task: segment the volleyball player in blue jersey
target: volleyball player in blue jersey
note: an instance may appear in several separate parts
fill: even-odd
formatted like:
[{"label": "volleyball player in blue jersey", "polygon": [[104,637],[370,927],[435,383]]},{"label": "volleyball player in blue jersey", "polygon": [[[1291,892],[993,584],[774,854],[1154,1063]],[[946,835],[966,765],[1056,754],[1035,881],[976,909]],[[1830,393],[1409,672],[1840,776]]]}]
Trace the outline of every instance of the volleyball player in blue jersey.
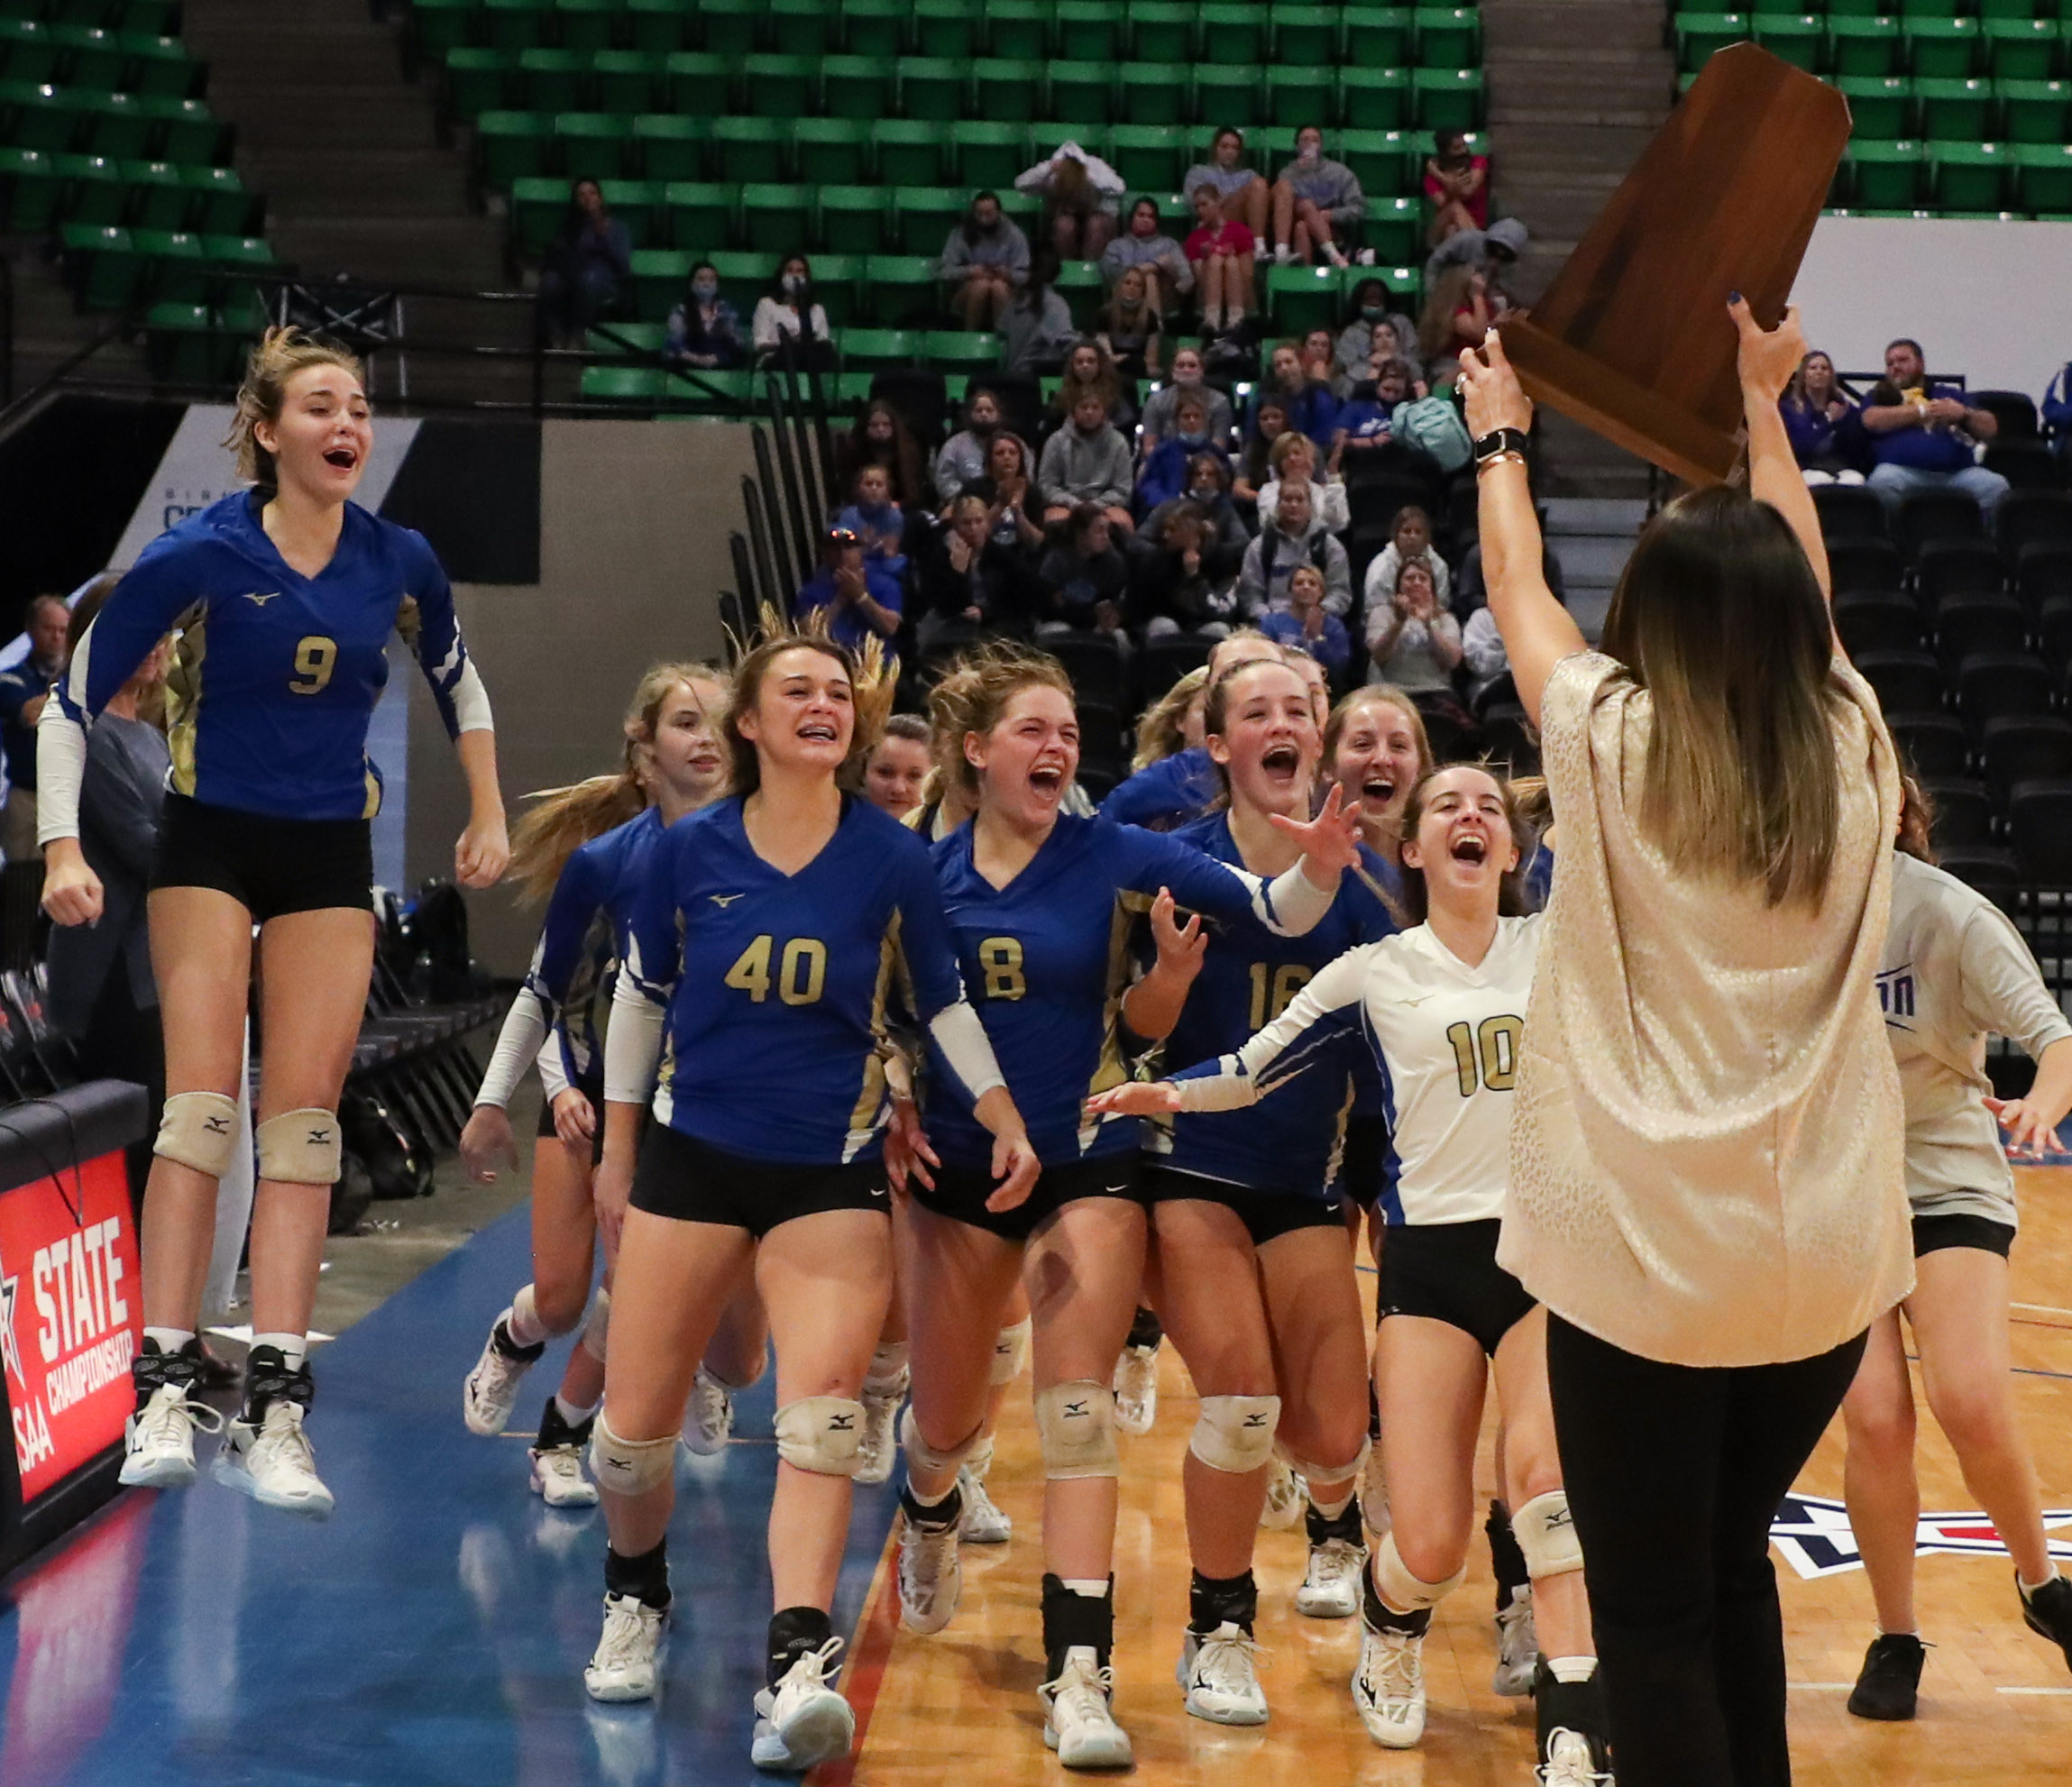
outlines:
[{"label": "volleyball player in blue jersey", "polygon": [[939,1047],[931,1047],[923,1154],[902,1242],[913,1371],[899,1567],[903,1615],[911,1628],[939,1631],[954,1614],[962,1584],[957,1546],[958,1465],[982,1432],[994,1339],[1013,1283],[1025,1273],[1032,1306],[1037,1426],[1045,1464],[1045,1737],[1068,1767],[1121,1766],[1131,1746],[1111,1712],[1112,1566],[1119,1463],[1109,1377],[1134,1310],[1144,1260],[1146,1221],[1136,1182],[1137,1126],[1087,1123],[1085,1096],[1123,1077],[1116,1020],[1128,977],[1131,916],[1166,887],[1192,908],[1220,916],[1254,915],[1288,933],[1311,929],[1333,903],[1341,870],[1353,860],[1352,825],[1334,799],[1316,820],[1288,828],[1297,859],[1272,884],[1153,832],[1059,813],[1078,761],[1078,727],[1068,678],[1054,659],[1001,648],[951,672],[931,695],[940,736],[960,745],[957,766],[977,802],[974,819],[935,847],[935,865],[965,975],[1044,1169],[1028,1198],[993,1192],[985,1174],[985,1141]]},{"label": "volleyball player in blue jersey", "polygon": [[[886,1108],[884,1021],[895,987],[902,988],[991,1137],[986,1161],[1004,1199],[1019,1201],[1036,1177],[1036,1158],[961,979],[926,847],[912,831],[837,784],[874,743],[876,714],[860,719],[854,661],[827,639],[777,637],[741,662],[722,731],[730,759],[730,795],[667,831],[635,912],[606,1039],[606,1141],[597,1182],[600,1220],[622,1224],[605,1394],[590,1454],[609,1526],[604,1631],[585,1676],[592,1697],[620,1701],[650,1698],[670,1596],[664,1537],[674,1497],[673,1453],[695,1367],[738,1281],[751,1271],[767,1311],[776,1352],[778,1472],[768,1535],[775,1602],[752,1755],[759,1766],[797,1771],[848,1752],[855,1718],[830,1681],[839,1646],[828,1617],[844,1550],[864,1408],[857,1396],[893,1292],[892,1230],[880,1134]],[[635,1151],[650,1092],[655,1119]]]},{"label": "volleyball player in blue jersey", "polygon": [[[1160,1315],[1202,1398],[1203,1419],[1183,1469],[1193,1580],[1178,1674],[1190,1714],[1219,1723],[1250,1725],[1267,1718],[1252,1639],[1258,1599],[1251,1565],[1272,1443],[1308,1483],[1310,1563],[1295,1604],[1310,1616],[1349,1617],[1359,1611],[1359,1573],[1366,1556],[1355,1485],[1367,1449],[1366,1342],[1338,1179],[1356,1083],[1380,1084],[1368,1052],[1349,1031],[1327,1035],[1276,1097],[1240,1112],[1181,1113],[1146,1126],[1146,1168]],[[1347,950],[1397,929],[1380,892],[1397,872],[1366,852],[1362,875],[1348,878],[1325,921],[1300,939],[1279,936],[1248,915],[1210,925],[1206,948],[1186,957],[1168,947],[1124,1002],[1124,1022],[1134,1034],[1164,1038],[1162,1061],[1177,1070],[1233,1052],[1282,1011],[1311,976]],[[1323,743],[1306,683],[1292,666],[1253,662],[1228,673],[1211,687],[1204,718],[1207,747],[1228,792],[1223,808],[1172,834],[1213,857],[1266,875],[1287,868],[1293,848],[1272,817],[1307,815]]]},{"label": "volleyball player in blue jersey", "polygon": [[[517,827],[512,867],[535,897],[548,897],[544,926],[529,970],[505,1021],[459,1147],[474,1180],[493,1182],[500,1164],[518,1162],[506,1107],[526,1069],[537,1062],[544,1095],[530,1183],[534,1275],[498,1318],[463,1387],[463,1418],[476,1434],[502,1433],[525,1374],[553,1338],[583,1326],[556,1393],[547,1400],[531,1454],[531,1485],[551,1506],[588,1505],[598,1498],[580,1462],[602,1389],[610,1277],[591,1298],[596,1235],[591,1171],[601,1130],[603,1056],[596,1005],[607,998],[623,950],[633,903],[665,829],[719,796],[728,771],[717,729],[728,678],[702,664],[659,664],[645,674],[626,717],[620,770],[546,793]],[[752,1320],[754,1345],[760,1351],[760,1320]]]},{"label": "volleyball player in blue jersey", "polygon": [[221,499],[151,544],[82,638],[40,730],[40,838],[46,849],[45,905],[61,924],[97,917],[101,888],[78,851],[77,811],[86,729],[156,643],[177,626],[181,637],[168,688],[172,767],[149,901],[153,962],[165,1026],[168,1093],[144,1204],[142,1241],[144,1330],[123,1481],[173,1488],[194,1479],[193,1431],[217,1419],[190,1395],[202,1364],[195,1333],[212,1243],[216,1183],[233,1157],[254,924],[260,928],[263,1050],[257,1132],[258,1182],[250,1243],[253,1328],[244,1403],[215,1461],[217,1477],[265,1504],[319,1517],[332,1509],[302,1423],[313,1396],[306,1340],[341,1153],[335,1109],[365,1009],[374,945],[370,829],[381,785],[364,747],[371,715],[387,678],[386,641],[399,628],[412,646],[468,779],[472,813],[454,852],[457,879],[481,888],[500,876],[509,855],[488,699],[461,639],[447,579],[425,539],[351,502],[373,444],[368,402],[354,359],[298,331],[272,331],[252,355],[231,437],[252,490]]}]

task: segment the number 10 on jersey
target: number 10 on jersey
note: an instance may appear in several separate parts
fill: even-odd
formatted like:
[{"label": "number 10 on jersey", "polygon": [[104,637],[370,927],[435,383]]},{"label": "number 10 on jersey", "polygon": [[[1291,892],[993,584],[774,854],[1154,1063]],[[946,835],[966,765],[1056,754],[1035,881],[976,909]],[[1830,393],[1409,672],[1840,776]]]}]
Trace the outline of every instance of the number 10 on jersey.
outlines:
[{"label": "number 10 on jersey", "polygon": [[1474,1031],[1465,1022],[1453,1023],[1445,1033],[1454,1053],[1460,1093],[1464,1097],[1472,1096],[1479,1084],[1491,1091],[1510,1091],[1515,1086],[1519,1045],[1524,1027],[1523,1021],[1513,1014],[1489,1017]]}]

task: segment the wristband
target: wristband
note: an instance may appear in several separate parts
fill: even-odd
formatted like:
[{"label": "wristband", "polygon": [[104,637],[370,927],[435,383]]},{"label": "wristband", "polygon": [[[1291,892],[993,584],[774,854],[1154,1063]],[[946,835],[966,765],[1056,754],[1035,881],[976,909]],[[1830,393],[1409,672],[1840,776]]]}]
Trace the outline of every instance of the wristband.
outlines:
[{"label": "wristband", "polygon": [[1507,426],[1498,428],[1476,439],[1472,447],[1474,460],[1478,467],[1503,454],[1516,455],[1522,461],[1529,450],[1530,443],[1528,435],[1523,430]]}]

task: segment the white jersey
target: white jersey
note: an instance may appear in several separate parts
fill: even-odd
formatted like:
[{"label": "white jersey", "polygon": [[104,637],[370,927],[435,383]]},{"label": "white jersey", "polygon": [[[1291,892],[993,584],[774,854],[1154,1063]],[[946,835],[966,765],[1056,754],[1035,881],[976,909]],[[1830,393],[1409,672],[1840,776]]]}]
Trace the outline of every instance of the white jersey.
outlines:
[{"label": "white jersey", "polygon": [[1941,870],[1901,852],[1894,856],[1891,919],[1876,985],[1901,1077],[1906,1116],[1905,1175],[1910,1204],[1915,1214],[1976,1214],[2012,1225],[2016,1223],[2013,1181],[1994,1120],[1982,1101],[1992,1088],[1984,1066],[1986,1034],[2003,1034],[2034,1057],[2072,1031],[2017,929],[1986,897]]},{"label": "white jersey", "polygon": [[1384,1076],[1390,1140],[1381,1207],[1389,1224],[1416,1226],[1499,1219],[1508,1192],[1511,1101],[1542,921],[1536,916],[1500,919],[1490,949],[1478,967],[1462,962],[1426,924],[1348,951],[1316,974],[1277,1018],[1235,1053],[1175,1076],[1185,1110],[1224,1110],[1249,1104],[1301,1070],[1328,1040],[1355,1023],[1368,1040]]}]

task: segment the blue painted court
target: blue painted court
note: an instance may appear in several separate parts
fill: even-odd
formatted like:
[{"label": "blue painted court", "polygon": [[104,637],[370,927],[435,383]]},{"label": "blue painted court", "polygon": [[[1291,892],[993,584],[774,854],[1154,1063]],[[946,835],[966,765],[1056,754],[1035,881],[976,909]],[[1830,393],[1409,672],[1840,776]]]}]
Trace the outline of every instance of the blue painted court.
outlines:
[{"label": "blue painted court", "polygon": [[[680,1457],[678,1512],[670,1535],[675,1608],[662,1698],[653,1709],[602,1709],[589,1702],[580,1675],[600,1627],[604,1528],[600,1511],[551,1512],[528,1490],[522,1439],[476,1439],[461,1425],[459,1388],[492,1317],[527,1273],[527,1216],[523,1205],[437,1264],[317,1356],[313,1436],[339,1513],[320,1526],[260,1508],[207,1477],[182,1493],[130,1492],[7,1581],[0,1627],[0,1672],[7,1682],[0,1787],[319,1787],[707,1783],[766,1782],[747,1759],[769,1601],[764,1526],[774,1473],[770,1378],[741,1400],[737,1440],[722,1459]],[[860,1489],[833,1625],[852,1630],[891,1522],[894,1489]],[[564,1356],[559,1347],[529,1376],[515,1421],[534,1422]]]}]

